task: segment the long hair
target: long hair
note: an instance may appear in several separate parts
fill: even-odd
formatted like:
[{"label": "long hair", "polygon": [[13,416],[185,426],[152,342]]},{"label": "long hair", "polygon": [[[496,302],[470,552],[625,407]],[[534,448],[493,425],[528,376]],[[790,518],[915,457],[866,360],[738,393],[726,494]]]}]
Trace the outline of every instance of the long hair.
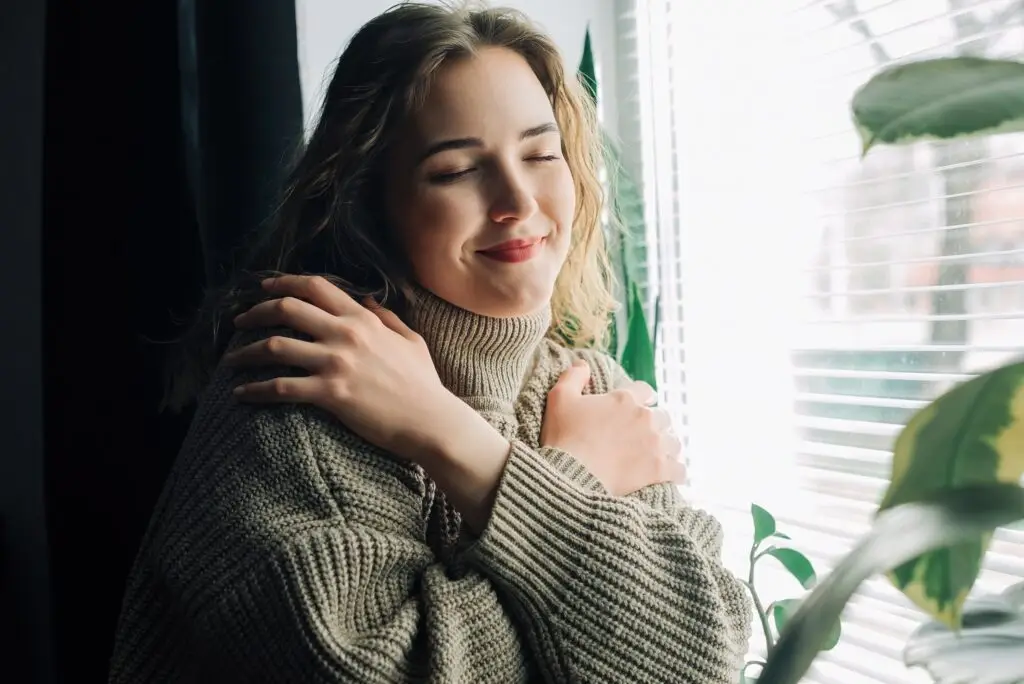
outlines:
[{"label": "long hair", "polygon": [[229,339],[224,321],[265,297],[257,284],[261,278],[278,273],[321,274],[356,298],[370,297],[400,312],[409,301],[410,269],[386,222],[383,207],[384,182],[390,150],[404,122],[422,106],[436,73],[449,60],[470,57],[482,47],[499,47],[515,51],[527,61],[549,97],[563,138],[563,152],[574,180],[576,206],[569,253],[557,279],[552,299],[552,323],[549,336],[571,346],[603,345],[609,315],[616,304],[610,292],[610,272],[601,221],[603,192],[598,173],[601,150],[594,109],[576,77],[567,77],[558,48],[520,12],[505,8],[454,7],[404,2],[369,21],[355,34],[337,62],[317,123],[289,173],[276,211],[253,238],[246,253],[225,286],[208,292],[195,322],[182,339],[181,354],[170,374],[165,406],[181,408],[194,399],[207,381]]}]

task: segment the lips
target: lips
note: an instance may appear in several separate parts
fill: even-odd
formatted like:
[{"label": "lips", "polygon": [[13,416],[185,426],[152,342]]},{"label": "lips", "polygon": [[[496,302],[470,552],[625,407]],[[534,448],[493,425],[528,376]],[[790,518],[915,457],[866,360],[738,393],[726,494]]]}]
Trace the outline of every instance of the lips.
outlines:
[{"label": "lips", "polygon": [[536,238],[510,240],[479,251],[482,256],[496,261],[508,263],[517,263],[529,260],[537,254],[545,238],[540,237]]}]

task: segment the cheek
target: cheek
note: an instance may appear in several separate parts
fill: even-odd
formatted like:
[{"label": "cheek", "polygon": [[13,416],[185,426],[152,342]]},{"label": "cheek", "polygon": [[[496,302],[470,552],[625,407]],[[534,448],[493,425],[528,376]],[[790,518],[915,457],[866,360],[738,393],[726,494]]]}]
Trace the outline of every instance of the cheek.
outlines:
[{"label": "cheek", "polygon": [[456,258],[472,230],[476,199],[472,196],[458,196],[466,193],[452,192],[452,188],[447,188],[442,191],[430,189],[416,194],[404,201],[400,214],[400,232],[409,260],[414,266],[425,262]]},{"label": "cheek", "polygon": [[573,178],[567,166],[563,166],[561,172],[554,175],[544,185],[543,194],[538,198],[545,214],[552,218],[558,227],[560,242],[568,244],[574,220],[576,208],[576,191]]}]

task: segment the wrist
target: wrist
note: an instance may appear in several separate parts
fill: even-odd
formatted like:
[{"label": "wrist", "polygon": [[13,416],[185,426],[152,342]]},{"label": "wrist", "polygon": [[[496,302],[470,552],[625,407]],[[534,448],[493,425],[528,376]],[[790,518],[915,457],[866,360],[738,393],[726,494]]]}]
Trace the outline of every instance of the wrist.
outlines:
[{"label": "wrist", "polygon": [[489,520],[491,508],[511,449],[511,443],[504,437],[478,413],[455,396],[449,398],[434,404],[435,427],[417,461],[444,492],[472,530],[481,533]]}]

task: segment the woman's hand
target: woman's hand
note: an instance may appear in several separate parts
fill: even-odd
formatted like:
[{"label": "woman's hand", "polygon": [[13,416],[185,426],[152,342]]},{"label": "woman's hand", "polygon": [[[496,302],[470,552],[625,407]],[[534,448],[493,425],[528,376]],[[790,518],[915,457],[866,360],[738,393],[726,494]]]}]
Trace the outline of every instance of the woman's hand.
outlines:
[{"label": "woman's hand", "polygon": [[590,377],[590,368],[585,362],[577,361],[559,380],[549,393],[541,431],[541,445],[558,448],[570,454],[590,471],[613,496],[621,496],[635,492],[649,485],[664,482],[682,482],[686,472],[678,459],[682,445],[671,431],[671,420],[665,411],[650,408],[656,400],[655,392],[646,383],[635,382],[628,387],[600,395],[584,395],[583,391]]},{"label": "woman's hand", "polygon": [[309,377],[282,377],[240,386],[235,390],[240,401],[309,403],[326,410],[367,441],[420,466],[438,483],[472,529],[479,533],[485,527],[511,446],[484,418],[442,386],[424,340],[392,312],[369,302],[363,306],[322,277],[289,275],[263,281],[264,289],[280,298],[264,301],[234,319],[237,328],[287,327],[313,337],[312,342],[283,337],[271,337],[235,350],[224,358],[227,363],[242,366],[284,365],[306,369]]},{"label": "woman's hand", "polygon": [[326,410],[367,441],[411,461],[433,448],[438,434],[445,429],[443,411],[453,408],[458,400],[441,384],[424,340],[401,321],[394,313],[373,303],[360,304],[323,277],[287,275],[262,281],[266,291],[278,297],[258,304],[234,319],[237,329],[286,327],[313,337],[313,342],[274,335],[226,354],[225,363],[240,366],[279,365],[297,367],[310,372],[308,377],[283,377],[239,386],[235,391],[238,399],[248,402],[306,402]]}]

